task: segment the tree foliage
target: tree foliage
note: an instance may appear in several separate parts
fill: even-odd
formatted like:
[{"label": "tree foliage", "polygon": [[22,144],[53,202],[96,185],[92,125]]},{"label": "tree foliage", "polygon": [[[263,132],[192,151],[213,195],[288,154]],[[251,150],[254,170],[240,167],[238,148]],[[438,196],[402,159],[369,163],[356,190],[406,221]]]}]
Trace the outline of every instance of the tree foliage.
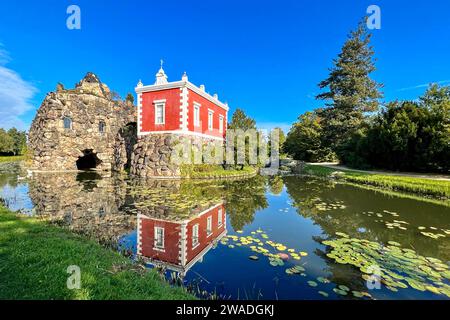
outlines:
[{"label": "tree foliage", "polygon": [[364,115],[368,112],[373,112],[378,110],[379,103],[378,100],[382,95],[379,90],[383,86],[370,78],[370,74],[376,70],[373,57],[374,53],[373,49],[370,45],[371,35],[368,31],[366,26],[365,21],[361,21],[357,29],[351,32],[340,53],[337,58],[333,61],[334,65],[330,70],[328,78],[319,83],[319,88],[327,90],[317,95],[317,99],[326,101],[326,108],[318,110],[319,115],[321,118],[321,124],[323,128],[322,144],[338,152],[340,147],[357,131],[359,130],[364,120]]},{"label": "tree foliage", "polygon": [[230,129],[241,129],[244,131],[251,129],[256,129],[256,121],[245,114],[245,112],[241,109],[237,108],[235,112],[233,114],[231,121],[228,125],[229,130]]},{"label": "tree foliage", "polygon": [[450,172],[450,120],[450,87],[440,87],[433,84],[417,102],[411,101],[393,102],[388,104],[384,110],[365,129],[354,135],[343,150],[341,159],[344,163],[357,167],[367,167],[384,168],[392,170],[413,171],[427,171]]},{"label": "tree foliage", "polygon": [[23,154],[26,149],[26,134],[24,131],[20,131],[15,128],[12,128],[7,131],[0,128],[0,154],[16,155]]},{"label": "tree foliage", "polygon": [[317,112],[307,112],[299,117],[297,122],[292,127],[288,134],[285,142],[283,146],[283,151],[293,156],[294,159],[312,162],[328,161],[333,159],[333,152],[328,148],[323,146],[322,143],[323,129],[321,125],[321,120]]},{"label": "tree foliage", "polygon": [[133,94],[129,93],[128,93],[126,97],[126,101],[128,101],[132,103],[133,104],[134,102],[134,98]]}]

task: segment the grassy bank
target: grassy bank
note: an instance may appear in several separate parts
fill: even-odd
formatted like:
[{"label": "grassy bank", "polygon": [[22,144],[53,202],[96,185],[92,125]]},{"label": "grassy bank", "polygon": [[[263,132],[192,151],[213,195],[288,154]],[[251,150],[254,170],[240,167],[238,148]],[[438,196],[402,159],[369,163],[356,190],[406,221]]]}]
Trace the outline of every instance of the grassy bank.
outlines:
[{"label": "grassy bank", "polygon": [[0,156],[0,163],[3,162],[8,162],[21,161],[25,159],[25,157],[24,155],[20,155],[18,156]]},{"label": "grassy bank", "polygon": [[[367,185],[390,190],[406,192],[427,196],[431,196],[437,198],[443,198],[450,199],[450,182],[448,181],[427,179],[421,178],[401,176],[388,175],[363,173],[350,170],[341,170],[341,174],[335,175],[337,179],[339,179],[357,184]],[[338,170],[317,165],[307,165],[305,168],[305,172],[316,176],[329,177]]]},{"label": "grassy bank", "polygon": [[[184,289],[170,286],[161,279],[156,271],[146,270],[141,266],[134,264],[130,260],[111,250],[105,248],[94,242],[73,234],[63,229],[32,218],[20,217],[0,206],[0,299],[137,299],[194,299]],[[81,288],[77,290],[67,290],[67,268],[72,265],[79,266],[81,271]]]}]

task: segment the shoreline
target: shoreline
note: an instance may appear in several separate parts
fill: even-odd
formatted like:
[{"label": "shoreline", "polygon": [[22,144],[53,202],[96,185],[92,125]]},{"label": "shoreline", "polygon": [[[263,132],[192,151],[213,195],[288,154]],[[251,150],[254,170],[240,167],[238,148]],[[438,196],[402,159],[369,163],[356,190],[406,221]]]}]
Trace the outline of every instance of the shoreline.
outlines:
[{"label": "shoreline", "polygon": [[[0,289],[0,299],[34,299],[81,300],[126,300],[130,299],[143,300],[191,300],[196,298],[181,287],[172,286],[163,280],[157,272],[135,262],[115,251],[104,247],[92,240],[87,239],[62,228],[48,224],[35,218],[21,216],[0,205],[0,241],[3,245],[0,249],[0,271],[0,282],[4,284]],[[67,271],[70,266],[78,266],[80,270],[80,276],[81,284],[80,289],[69,290],[66,285],[71,274]]]}]

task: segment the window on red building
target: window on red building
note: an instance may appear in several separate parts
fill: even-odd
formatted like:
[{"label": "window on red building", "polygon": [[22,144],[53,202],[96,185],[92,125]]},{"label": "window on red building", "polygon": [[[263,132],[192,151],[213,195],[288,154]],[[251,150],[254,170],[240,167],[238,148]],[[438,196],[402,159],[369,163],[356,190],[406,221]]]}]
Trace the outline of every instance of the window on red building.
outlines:
[{"label": "window on red building", "polygon": [[209,216],[207,219],[207,236],[210,236],[212,233],[212,216]]},{"label": "window on red building", "polygon": [[208,115],[208,130],[212,131],[213,129],[213,114],[214,114],[212,110],[209,110]]},{"label": "window on red building", "polygon": [[200,125],[200,105],[195,103],[194,104],[194,126],[199,127]]},{"label": "window on red building", "polygon": [[194,248],[198,246],[199,244],[199,224],[197,224],[193,226],[192,233],[192,248]]},{"label": "window on red building", "polygon": [[164,248],[164,228],[160,227],[155,227],[155,231],[154,247],[157,249],[163,250]]},{"label": "window on red building", "polygon": [[222,226],[223,221],[222,220],[222,209],[219,209],[218,212],[218,225],[219,227]]},{"label": "window on red building", "polygon": [[155,105],[155,124],[164,124],[165,122],[165,103],[163,102],[156,102]]},{"label": "window on red building", "polygon": [[223,133],[224,125],[223,126],[224,118],[225,117],[221,116],[219,118],[219,132],[222,133]]}]

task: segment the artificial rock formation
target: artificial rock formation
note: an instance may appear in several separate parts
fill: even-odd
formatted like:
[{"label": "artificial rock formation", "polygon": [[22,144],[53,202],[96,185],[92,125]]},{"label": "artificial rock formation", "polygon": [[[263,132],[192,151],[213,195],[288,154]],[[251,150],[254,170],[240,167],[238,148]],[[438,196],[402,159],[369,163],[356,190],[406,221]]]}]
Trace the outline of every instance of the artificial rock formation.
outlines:
[{"label": "artificial rock formation", "polygon": [[181,178],[181,167],[182,163],[195,163],[195,155],[200,157],[200,161],[205,146],[209,146],[213,151],[215,146],[222,148],[222,142],[206,138],[196,136],[180,134],[173,134],[167,133],[165,134],[152,134],[139,137],[137,142],[134,146],[131,158],[131,166],[130,173],[137,176],[154,178],[154,177],[177,178]]},{"label": "artificial rock formation", "polygon": [[39,109],[30,129],[29,136],[29,143],[33,159],[32,169],[40,171],[60,171],[85,169],[110,170],[123,170],[131,160],[131,152],[136,139],[136,107],[131,104],[116,100],[106,85],[102,83],[94,73],[89,73],[72,89],[66,89],[59,83],[56,91],[48,94]]}]

